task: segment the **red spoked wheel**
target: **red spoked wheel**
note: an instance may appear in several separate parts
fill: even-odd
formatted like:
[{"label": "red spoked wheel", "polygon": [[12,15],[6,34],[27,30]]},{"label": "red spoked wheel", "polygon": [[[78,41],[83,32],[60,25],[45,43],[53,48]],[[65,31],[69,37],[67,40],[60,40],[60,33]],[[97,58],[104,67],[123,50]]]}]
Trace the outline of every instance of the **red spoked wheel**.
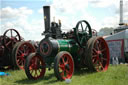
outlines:
[{"label": "red spoked wheel", "polygon": [[42,57],[39,55],[35,53],[31,53],[26,59],[25,66],[25,72],[28,78],[31,79],[36,80],[42,77],[44,77],[45,72],[46,70],[46,66],[44,61]]},{"label": "red spoked wheel", "polygon": [[74,70],[74,62],[72,57],[68,52],[64,51],[60,52],[59,52],[56,57],[54,61],[54,70],[55,76],[56,76],[58,80],[62,80],[69,79],[72,77]]},{"label": "red spoked wheel", "polygon": [[9,50],[11,50],[15,44],[17,42],[21,41],[21,38],[19,33],[17,33],[19,32],[14,29],[9,29],[7,30],[6,30],[3,36],[4,36],[3,41],[4,46]]},{"label": "red spoked wheel", "polygon": [[102,71],[106,71],[108,69],[109,63],[109,58],[110,58],[108,45],[107,44],[105,40],[101,37],[96,37],[92,38],[88,41],[87,46],[87,57],[86,55],[88,62],[88,68],[90,68],[92,70],[98,71],[98,72]]},{"label": "red spoked wheel", "polygon": [[22,69],[24,69],[25,60],[27,56],[31,53],[35,52],[35,50],[34,46],[30,43],[26,41],[24,41],[20,42],[16,43],[16,44],[13,49],[12,53],[13,59],[13,63],[14,67]]}]

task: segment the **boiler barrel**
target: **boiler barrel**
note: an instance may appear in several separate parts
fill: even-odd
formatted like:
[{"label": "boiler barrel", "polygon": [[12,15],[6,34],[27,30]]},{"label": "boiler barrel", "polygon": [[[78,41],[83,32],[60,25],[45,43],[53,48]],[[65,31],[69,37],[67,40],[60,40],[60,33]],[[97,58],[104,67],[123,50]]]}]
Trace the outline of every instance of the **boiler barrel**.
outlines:
[{"label": "boiler barrel", "polygon": [[70,40],[56,39],[58,40],[52,39],[45,39],[41,41],[39,46],[41,55],[45,57],[49,56],[50,57],[55,57],[56,56],[58,52],[63,51],[67,51],[72,54],[73,52],[73,54],[77,53],[78,49],[78,45],[77,42],[76,44],[74,40]]}]

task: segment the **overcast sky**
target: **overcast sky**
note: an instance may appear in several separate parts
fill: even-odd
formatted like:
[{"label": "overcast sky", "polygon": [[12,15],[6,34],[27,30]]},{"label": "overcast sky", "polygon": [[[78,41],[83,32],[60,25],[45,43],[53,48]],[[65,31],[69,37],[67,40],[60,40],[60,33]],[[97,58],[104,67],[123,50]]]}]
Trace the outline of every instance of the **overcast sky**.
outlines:
[{"label": "overcast sky", "polygon": [[[79,20],[87,20],[90,24],[92,28],[97,30],[98,31],[103,27],[114,27],[118,26],[119,22],[119,1],[121,0],[1,0],[0,3],[0,35],[2,35],[6,29],[12,28],[17,29],[21,36],[25,38],[25,40],[41,40],[43,37],[42,38],[41,34],[44,30],[43,13],[43,9],[41,8],[45,5],[50,5],[51,7],[51,21],[53,21],[53,18],[54,16],[57,23],[59,18],[62,22],[62,30],[66,31],[73,28]],[[123,0],[124,2],[124,22],[128,23],[128,0]]]}]

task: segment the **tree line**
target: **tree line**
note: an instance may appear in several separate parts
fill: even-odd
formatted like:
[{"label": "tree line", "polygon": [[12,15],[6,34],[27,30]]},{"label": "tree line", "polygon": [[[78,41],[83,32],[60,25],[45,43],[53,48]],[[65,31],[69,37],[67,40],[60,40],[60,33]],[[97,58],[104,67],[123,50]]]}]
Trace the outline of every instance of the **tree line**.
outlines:
[{"label": "tree line", "polygon": [[101,28],[98,33],[98,36],[104,36],[111,35],[113,32],[114,28],[110,27],[103,27],[105,28]]}]

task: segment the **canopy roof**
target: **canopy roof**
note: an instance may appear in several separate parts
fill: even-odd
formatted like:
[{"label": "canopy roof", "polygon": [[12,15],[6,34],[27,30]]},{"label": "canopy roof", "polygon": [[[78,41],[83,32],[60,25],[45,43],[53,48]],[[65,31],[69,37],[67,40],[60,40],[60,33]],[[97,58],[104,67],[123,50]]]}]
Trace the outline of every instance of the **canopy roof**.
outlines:
[{"label": "canopy roof", "polygon": [[111,40],[124,39],[128,39],[128,29],[122,31],[109,36],[105,37],[105,40]]}]

